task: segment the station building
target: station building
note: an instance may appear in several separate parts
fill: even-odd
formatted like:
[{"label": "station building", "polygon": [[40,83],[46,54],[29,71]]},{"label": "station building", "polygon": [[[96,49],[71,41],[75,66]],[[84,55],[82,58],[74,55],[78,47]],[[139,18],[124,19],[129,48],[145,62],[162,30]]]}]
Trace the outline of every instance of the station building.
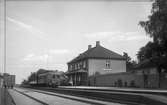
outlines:
[{"label": "station building", "polygon": [[112,51],[101,46],[99,40],[98,42],[97,40],[95,48],[90,45],[88,45],[88,49],[84,52],[80,54],[69,62],[67,63],[68,65],[68,70],[66,73],[72,85],[77,85],[77,86],[81,85],[94,86],[118,87],[127,87],[146,88],[163,88],[167,89],[167,70],[162,70],[161,74],[158,72],[158,68],[156,63],[149,59],[139,63],[133,68],[129,71],[126,70],[126,58],[125,58],[121,55]]},{"label": "station building", "polygon": [[97,46],[93,47],[90,45],[88,45],[88,49],[84,52],[80,54],[75,58],[71,60],[71,61],[67,63],[68,65],[68,72],[65,74],[67,74],[69,78],[71,83],[74,85],[95,85],[96,80],[92,79],[92,77],[94,77],[98,75],[112,74],[115,73],[126,72],[126,59],[121,55],[103,47],[104,46],[101,46],[99,41],[96,41],[96,45]]}]

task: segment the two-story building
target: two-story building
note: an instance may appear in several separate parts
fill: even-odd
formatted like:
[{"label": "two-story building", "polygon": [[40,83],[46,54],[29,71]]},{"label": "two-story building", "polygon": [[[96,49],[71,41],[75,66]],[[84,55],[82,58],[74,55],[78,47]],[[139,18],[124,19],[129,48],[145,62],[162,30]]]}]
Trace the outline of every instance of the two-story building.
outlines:
[{"label": "two-story building", "polygon": [[71,60],[71,61],[67,63],[68,65],[68,70],[67,74],[70,80],[73,85],[92,85],[89,78],[90,77],[97,75],[109,74],[113,73],[126,72],[126,61],[124,57],[123,56],[101,46],[99,41],[96,41],[96,46],[92,48],[92,46],[90,45],[88,45],[88,49],[84,52],[79,55],[75,58]]}]

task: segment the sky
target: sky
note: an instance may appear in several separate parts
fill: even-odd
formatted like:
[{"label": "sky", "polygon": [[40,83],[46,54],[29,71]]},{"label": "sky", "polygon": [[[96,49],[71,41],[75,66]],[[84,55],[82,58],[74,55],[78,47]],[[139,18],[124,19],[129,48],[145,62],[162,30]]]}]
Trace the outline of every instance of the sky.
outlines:
[{"label": "sky", "polygon": [[[31,72],[34,72],[41,68],[55,70],[67,71],[67,62],[77,56],[81,53],[88,49],[88,45],[95,46],[96,41],[100,41],[100,44],[106,48],[107,48],[122,55],[125,51],[134,59],[136,59],[136,55],[139,48],[145,45],[148,41],[152,40],[146,34],[143,28],[138,25],[139,21],[143,20],[147,20],[148,15],[150,15],[151,6],[151,2],[131,2],[97,1],[31,1],[8,1],[6,4],[6,72],[16,75],[16,83],[20,83],[29,76]],[[0,38],[1,42],[1,68],[0,72],[3,72],[3,55],[4,29],[1,24],[1,34]],[[3,17],[0,17],[1,23],[3,23]],[[1,8],[3,7],[3,3],[1,1]]]}]

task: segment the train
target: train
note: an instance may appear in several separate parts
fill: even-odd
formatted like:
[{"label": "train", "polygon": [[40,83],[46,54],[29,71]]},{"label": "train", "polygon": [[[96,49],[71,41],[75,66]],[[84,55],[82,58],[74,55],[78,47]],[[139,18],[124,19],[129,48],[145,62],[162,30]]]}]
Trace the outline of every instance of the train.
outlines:
[{"label": "train", "polygon": [[38,74],[35,80],[29,82],[30,85],[32,86],[47,87],[54,87],[52,88],[57,87],[61,85],[68,85],[68,77],[63,73],[65,72],[55,71],[51,71],[47,72]]}]

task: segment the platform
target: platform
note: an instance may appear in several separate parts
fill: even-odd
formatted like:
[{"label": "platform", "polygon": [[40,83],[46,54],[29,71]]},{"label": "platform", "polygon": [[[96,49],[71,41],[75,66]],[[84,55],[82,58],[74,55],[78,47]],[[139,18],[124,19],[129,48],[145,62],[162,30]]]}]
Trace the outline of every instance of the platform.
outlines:
[{"label": "platform", "polygon": [[50,92],[42,91],[38,90],[34,91],[33,89],[14,88],[18,91],[23,92],[28,95],[33,97],[46,103],[49,105],[124,105],[126,104],[115,103],[102,101],[90,99],[79,97],[68,95],[61,94]]},{"label": "platform", "polygon": [[8,90],[2,87],[0,87],[0,105],[15,105],[15,104],[11,96],[8,92]]}]

